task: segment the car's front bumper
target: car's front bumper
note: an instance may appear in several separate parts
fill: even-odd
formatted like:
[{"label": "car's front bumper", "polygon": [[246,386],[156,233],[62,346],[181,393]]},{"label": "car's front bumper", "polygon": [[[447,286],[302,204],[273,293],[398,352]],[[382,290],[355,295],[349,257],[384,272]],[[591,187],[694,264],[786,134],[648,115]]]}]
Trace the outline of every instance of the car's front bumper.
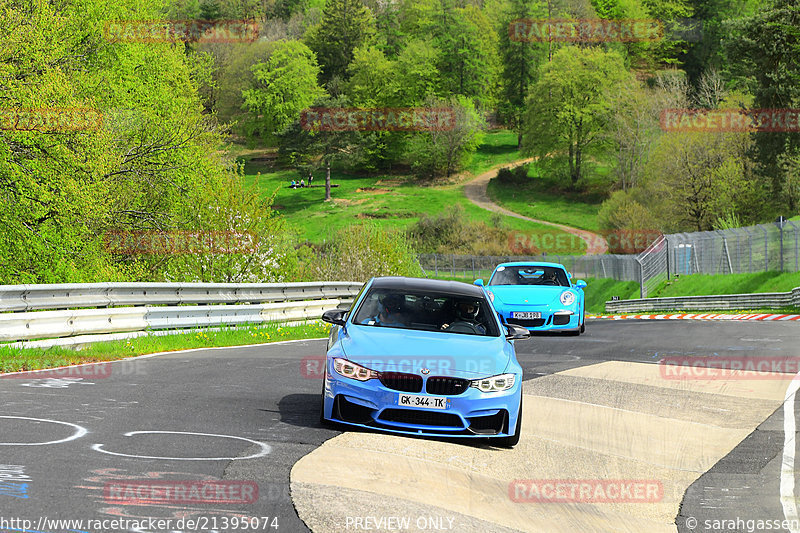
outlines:
[{"label": "car's front bumper", "polygon": [[[563,308],[562,309],[537,306],[535,309],[527,308],[520,308],[510,309],[504,308],[498,312],[506,323],[519,325],[525,327],[531,331],[576,331],[580,329],[582,317],[575,309]],[[535,311],[541,313],[541,319],[519,319],[513,317],[513,313],[522,311]]]},{"label": "car's front bumper", "polygon": [[448,408],[444,410],[424,409],[398,406],[400,394],[428,395],[423,391],[418,393],[395,390],[386,387],[377,379],[362,382],[335,375],[327,375],[324,389],[324,418],[335,422],[396,433],[444,437],[477,438],[512,436],[515,431],[521,396],[521,376],[518,376],[514,386],[507,391],[492,393],[483,393],[473,387],[460,394],[443,396],[448,399]]}]

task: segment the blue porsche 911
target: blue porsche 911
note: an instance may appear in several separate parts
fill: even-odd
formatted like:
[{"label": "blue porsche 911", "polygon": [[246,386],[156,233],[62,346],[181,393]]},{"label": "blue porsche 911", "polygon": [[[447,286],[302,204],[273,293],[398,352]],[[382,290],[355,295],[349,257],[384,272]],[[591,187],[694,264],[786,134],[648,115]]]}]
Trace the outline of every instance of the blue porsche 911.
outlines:
[{"label": "blue porsche 911", "polygon": [[[585,331],[585,302],[583,289],[587,284],[581,280],[572,283],[571,275],[562,264],[539,262],[511,262],[501,264],[496,267],[486,287],[489,296],[498,312],[506,323],[522,326],[532,331],[563,331],[578,335]],[[476,285],[483,286],[483,280],[475,280]]]},{"label": "blue porsche 911", "polygon": [[332,422],[377,429],[394,433],[446,437],[490,438],[495,445],[511,447],[517,444],[520,435],[522,369],[516,359],[513,340],[527,337],[530,333],[523,327],[502,324],[484,288],[459,282],[399,277],[385,277],[368,280],[356,297],[350,310],[337,309],[324,312],[322,320],[334,324],[328,343],[322,395],[321,423]]}]

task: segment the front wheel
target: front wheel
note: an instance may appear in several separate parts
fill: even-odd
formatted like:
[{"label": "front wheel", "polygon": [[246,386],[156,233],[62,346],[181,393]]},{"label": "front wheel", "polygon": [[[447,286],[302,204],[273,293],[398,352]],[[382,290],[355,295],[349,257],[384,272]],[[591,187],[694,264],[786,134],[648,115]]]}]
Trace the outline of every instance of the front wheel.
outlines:
[{"label": "front wheel", "polygon": [[521,397],[517,417],[517,421],[514,435],[507,437],[498,437],[490,439],[492,445],[499,447],[513,448],[520,441],[522,414],[522,395]]}]

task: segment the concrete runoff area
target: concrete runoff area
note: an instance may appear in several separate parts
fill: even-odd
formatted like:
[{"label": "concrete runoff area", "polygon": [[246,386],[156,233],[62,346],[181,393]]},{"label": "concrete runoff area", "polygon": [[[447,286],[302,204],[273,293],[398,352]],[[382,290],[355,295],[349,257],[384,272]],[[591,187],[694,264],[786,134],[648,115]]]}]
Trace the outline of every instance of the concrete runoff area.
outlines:
[{"label": "concrete runoff area", "polygon": [[[665,379],[662,368],[652,363],[610,361],[579,367],[524,382],[523,436],[515,449],[507,450],[474,443],[413,438],[357,431],[340,434],[298,461],[291,471],[292,498],[299,516],[312,531],[319,533],[358,529],[358,523],[373,525],[383,518],[407,519],[405,531],[431,531],[431,520],[441,520],[452,531],[506,532],[510,530],[530,532],[625,531],[677,532],[675,521],[685,490],[731,451],[782,404],[793,374],[765,379]],[[586,503],[566,500],[541,502],[526,501],[528,494],[523,488],[514,502],[515,480],[532,480],[537,484],[546,480],[627,480],[659,483],[663,491],[659,497],[630,503]],[[334,494],[336,505],[319,505],[320,497],[330,502]],[[387,520],[376,530],[389,530]]]}]

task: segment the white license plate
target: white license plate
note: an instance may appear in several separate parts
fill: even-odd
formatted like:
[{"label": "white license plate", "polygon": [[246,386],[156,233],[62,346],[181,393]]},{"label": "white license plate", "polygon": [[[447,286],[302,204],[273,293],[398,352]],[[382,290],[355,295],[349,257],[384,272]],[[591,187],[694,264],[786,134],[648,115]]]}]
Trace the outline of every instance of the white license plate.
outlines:
[{"label": "white license plate", "polygon": [[512,318],[525,319],[541,319],[541,312],[512,312]]},{"label": "white license plate", "polygon": [[398,407],[407,407],[427,409],[435,409],[444,410],[449,408],[448,399],[444,397],[428,396],[400,394],[398,398]]}]

